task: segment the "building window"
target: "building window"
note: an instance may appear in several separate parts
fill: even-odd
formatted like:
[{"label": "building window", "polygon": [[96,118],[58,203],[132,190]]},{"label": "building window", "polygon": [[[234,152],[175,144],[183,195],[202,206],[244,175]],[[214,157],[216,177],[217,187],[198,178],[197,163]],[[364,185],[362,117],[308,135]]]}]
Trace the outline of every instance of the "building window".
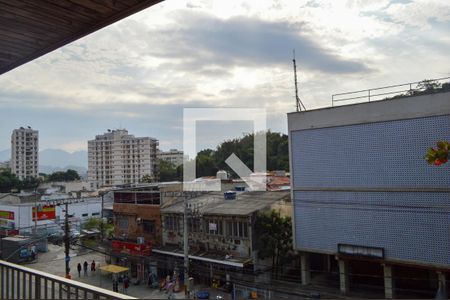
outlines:
[{"label": "building window", "polygon": [[87,217],[88,215],[89,214],[86,213],[82,214],[82,217]]},{"label": "building window", "polygon": [[123,216],[120,216],[119,218],[118,216],[117,223],[120,230],[128,230],[128,217]]},{"label": "building window", "polygon": [[166,230],[174,231],[178,231],[179,229],[178,222],[178,218],[174,216],[167,216],[164,218],[165,222],[165,226]]},{"label": "building window", "polygon": [[223,229],[222,220],[216,219],[207,219],[206,222],[205,227],[205,232],[206,232],[212,235],[223,235]]},{"label": "building window", "polygon": [[248,226],[247,222],[239,221],[227,221],[227,232],[228,236],[233,237],[247,238],[248,236]]},{"label": "building window", "polygon": [[91,216],[99,216],[100,214],[100,212],[96,212],[91,214],[93,215]]},{"label": "building window", "polygon": [[189,218],[188,221],[188,228],[189,232],[200,232],[201,225],[200,219],[196,218],[192,219],[193,218]]},{"label": "building window", "polygon": [[144,233],[153,234],[155,233],[155,221],[153,220],[143,220],[142,224]]}]

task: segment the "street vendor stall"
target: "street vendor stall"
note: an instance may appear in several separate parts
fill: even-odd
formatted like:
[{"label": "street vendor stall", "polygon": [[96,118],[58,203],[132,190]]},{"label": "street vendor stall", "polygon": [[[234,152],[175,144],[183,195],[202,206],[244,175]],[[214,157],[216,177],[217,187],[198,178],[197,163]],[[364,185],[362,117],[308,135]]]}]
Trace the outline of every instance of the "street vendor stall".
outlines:
[{"label": "street vendor stall", "polygon": [[[99,270],[109,274],[112,274],[113,280],[114,278],[116,279],[122,274],[129,271],[129,268],[111,264],[107,264],[109,265],[101,266],[99,269]],[[102,286],[101,281],[101,275],[100,278],[100,286]]]}]

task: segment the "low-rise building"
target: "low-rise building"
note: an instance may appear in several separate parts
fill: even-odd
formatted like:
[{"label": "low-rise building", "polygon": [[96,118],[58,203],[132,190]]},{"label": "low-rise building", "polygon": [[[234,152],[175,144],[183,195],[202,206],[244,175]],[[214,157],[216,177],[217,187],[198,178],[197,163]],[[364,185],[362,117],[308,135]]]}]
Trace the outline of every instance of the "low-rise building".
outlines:
[{"label": "low-rise building", "polygon": [[[187,200],[187,207],[189,212],[188,225],[189,247],[189,255],[192,263],[191,272],[197,281],[209,282],[214,278],[229,281],[232,276],[239,277],[245,272],[254,272],[260,269],[257,252],[255,230],[254,226],[258,213],[274,209],[282,202],[286,205],[290,205],[290,191],[273,192],[211,192]],[[157,259],[159,269],[163,272],[177,271],[181,273],[183,253],[184,203],[181,198],[179,201],[161,209],[163,228],[162,234],[163,246],[153,249],[153,255],[161,258]],[[205,273],[205,268],[210,271]]]},{"label": "low-rise building", "polygon": [[156,184],[147,184],[132,188],[115,190],[112,192],[114,196],[113,212],[114,220],[115,237],[112,243],[112,252],[116,259],[116,262],[126,265],[130,268],[132,277],[137,278],[142,281],[146,280],[149,272],[149,265],[152,247],[162,246],[162,235],[161,216],[160,211],[162,200],[161,190],[167,192],[181,189],[181,184],[177,183],[174,186],[168,185],[161,186]]},{"label": "low-rise building", "polygon": [[[23,199],[19,195],[9,194],[3,194],[0,200],[0,229],[3,233],[7,230],[12,233],[19,234],[28,234],[33,232],[36,224],[39,232],[45,233],[49,227],[55,229],[61,224],[65,217],[65,207],[55,205],[50,201],[43,201],[38,198],[34,201],[34,195],[30,195]],[[98,196],[91,198],[83,198],[77,203],[68,204],[68,214],[72,225],[78,227],[86,220],[92,217],[101,218],[101,200]],[[35,225],[35,217],[37,219]]]},{"label": "low-rise building", "polygon": [[175,149],[171,149],[168,151],[159,151],[157,155],[158,159],[171,163],[176,167],[177,167],[183,164],[183,161],[188,159],[188,155],[184,155],[184,152],[180,150]]}]

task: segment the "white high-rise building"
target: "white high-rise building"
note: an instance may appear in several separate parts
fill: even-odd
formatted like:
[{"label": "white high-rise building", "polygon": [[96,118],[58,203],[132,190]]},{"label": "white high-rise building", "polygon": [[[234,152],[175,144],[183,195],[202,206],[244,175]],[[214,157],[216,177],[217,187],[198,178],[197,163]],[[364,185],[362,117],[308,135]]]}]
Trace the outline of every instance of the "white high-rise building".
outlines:
[{"label": "white high-rise building", "polygon": [[10,164],[11,172],[21,179],[29,178],[38,176],[38,168],[39,164],[38,157],[39,146],[38,139],[38,131],[28,126],[27,128],[21,127],[18,129],[14,129],[11,136],[11,159]]},{"label": "white high-rise building", "polygon": [[117,130],[111,130],[101,135],[97,135],[94,140],[88,141],[88,179],[92,188],[98,188],[104,186],[114,186],[141,182],[143,177],[147,175],[157,181],[158,169],[156,156],[158,149],[158,140],[150,137],[137,137],[130,135],[126,129],[119,129]]},{"label": "white high-rise building", "polygon": [[170,150],[166,152],[160,151],[158,154],[158,158],[165,161],[172,163],[175,167],[177,167],[183,164],[183,160],[186,159],[187,161],[188,157],[189,156],[185,155],[184,155],[183,151],[182,151],[175,149],[170,149]]}]

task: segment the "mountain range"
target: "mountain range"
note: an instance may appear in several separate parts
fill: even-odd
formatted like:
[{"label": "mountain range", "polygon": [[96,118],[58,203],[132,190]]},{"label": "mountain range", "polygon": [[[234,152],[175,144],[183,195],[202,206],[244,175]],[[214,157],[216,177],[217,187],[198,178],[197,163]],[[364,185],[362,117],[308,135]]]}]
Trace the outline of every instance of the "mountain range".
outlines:
[{"label": "mountain range", "polygon": [[[73,169],[80,173],[81,175],[87,172],[87,151],[77,151],[72,153],[59,149],[47,149],[39,151],[39,172],[44,173],[51,173],[57,171],[63,171],[69,169]],[[0,162],[10,160],[11,153],[10,149],[0,150]]]}]

